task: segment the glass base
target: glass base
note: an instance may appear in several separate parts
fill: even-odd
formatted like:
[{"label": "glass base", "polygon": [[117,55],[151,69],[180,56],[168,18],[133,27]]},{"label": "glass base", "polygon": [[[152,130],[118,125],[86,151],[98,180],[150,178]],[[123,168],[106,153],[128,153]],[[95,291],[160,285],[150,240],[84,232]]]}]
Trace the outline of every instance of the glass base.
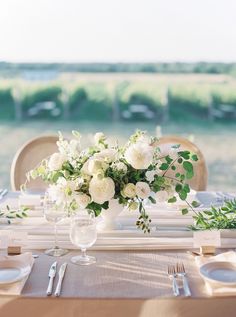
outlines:
[{"label": "glass base", "polygon": [[54,248],[50,249],[49,249],[44,252],[46,255],[51,256],[57,257],[62,256],[68,253],[69,252],[68,250],[57,247]]},{"label": "glass base", "polygon": [[88,256],[78,255],[80,256],[75,256],[71,258],[71,262],[74,264],[79,265],[88,265],[96,263],[96,258],[92,256]]}]

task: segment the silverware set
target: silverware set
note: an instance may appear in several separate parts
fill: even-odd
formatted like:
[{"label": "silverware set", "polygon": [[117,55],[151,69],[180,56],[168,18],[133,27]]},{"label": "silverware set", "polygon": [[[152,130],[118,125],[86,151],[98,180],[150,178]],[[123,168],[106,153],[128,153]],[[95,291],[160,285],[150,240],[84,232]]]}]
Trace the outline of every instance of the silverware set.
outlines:
[{"label": "silverware set", "polygon": [[185,268],[183,263],[178,263],[175,265],[168,265],[167,273],[172,282],[172,288],[174,296],[179,296],[180,294],[180,290],[179,285],[177,280],[179,277],[182,281],[182,284],[184,292],[184,294],[186,297],[190,297],[191,296],[191,292],[189,287],[188,280],[186,274]]},{"label": "silverware set", "polygon": [[[48,274],[49,280],[48,287],[46,292],[47,296],[51,296],[53,292],[53,287],[54,279],[56,275],[57,271],[57,261],[55,261],[51,266]],[[62,284],[67,266],[67,264],[66,262],[61,265],[61,266],[58,273],[59,277],[58,281],[54,295],[58,297],[59,296],[60,296],[62,285]]]}]

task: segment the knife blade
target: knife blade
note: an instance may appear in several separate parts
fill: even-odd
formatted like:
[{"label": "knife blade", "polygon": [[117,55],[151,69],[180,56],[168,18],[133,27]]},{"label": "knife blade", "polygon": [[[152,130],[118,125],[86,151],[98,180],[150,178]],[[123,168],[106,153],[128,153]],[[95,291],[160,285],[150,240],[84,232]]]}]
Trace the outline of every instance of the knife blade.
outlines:
[{"label": "knife blade", "polygon": [[67,263],[66,262],[62,264],[59,270],[59,278],[55,293],[55,296],[58,296],[56,297],[60,296],[62,284],[65,273],[67,267]]},{"label": "knife blade", "polygon": [[56,274],[57,266],[57,261],[55,261],[51,266],[49,270],[48,277],[49,277],[49,281],[47,290],[46,294],[47,292],[47,296],[50,296],[52,293],[53,284],[54,278]]},{"label": "knife blade", "polygon": [[6,190],[5,188],[0,194],[0,200],[3,199],[3,198],[8,192],[7,188]]}]

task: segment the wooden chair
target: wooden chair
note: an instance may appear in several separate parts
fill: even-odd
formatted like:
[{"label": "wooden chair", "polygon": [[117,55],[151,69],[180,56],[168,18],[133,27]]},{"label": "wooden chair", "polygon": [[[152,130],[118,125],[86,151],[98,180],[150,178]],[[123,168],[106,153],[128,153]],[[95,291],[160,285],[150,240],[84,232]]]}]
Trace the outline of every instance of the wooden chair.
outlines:
[{"label": "wooden chair", "polygon": [[[11,186],[13,191],[20,190],[20,186],[25,183],[26,179],[26,173],[37,166],[43,159],[58,151],[56,143],[58,140],[58,136],[43,136],[37,137],[29,141],[22,146],[17,152],[13,160],[11,168]],[[27,184],[27,188],[31,190],[37,190],[41,191],[46,189],[47,185],[40,179],[35,179],[37,180],[32,180]]]},{"label": "wooden chair", "polygon": [[[184,138],[177,136],[165,136],[160,138],[159,142],[159,146],[161,150],[164,150],[165,154],[169,150],[171,150],[171,146],[176,144],[180,144],[180,150],[188,150],[197,154],[198,158],[198,161],[194,162],[193,161],[194,171],[194,177],[190,180],[187,182],[190,186],[193,189],[197,191],[205,191],[207,188],[208,176],[208,172],[205,160],[203,155],[199,148],[194,144],[188,140]],[[169,170],[166,175],[169,176],[173,176],[175,175],[177,171],[175,171]],[[183,171],[183,167],[180,167],[179,172]]]}]

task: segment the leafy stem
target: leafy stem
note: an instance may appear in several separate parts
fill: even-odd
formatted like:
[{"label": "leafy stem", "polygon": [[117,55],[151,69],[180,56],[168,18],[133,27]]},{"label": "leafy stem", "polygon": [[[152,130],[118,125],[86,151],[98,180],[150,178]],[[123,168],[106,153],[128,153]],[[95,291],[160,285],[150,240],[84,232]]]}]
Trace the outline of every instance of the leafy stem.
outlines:
[{"label": "leafy stem", "polygon": [[180,157],[180,155],[178,155],[169,165],[169,166],[165,171],[162,176],[164,177],[169,170],[173,165]]}]

